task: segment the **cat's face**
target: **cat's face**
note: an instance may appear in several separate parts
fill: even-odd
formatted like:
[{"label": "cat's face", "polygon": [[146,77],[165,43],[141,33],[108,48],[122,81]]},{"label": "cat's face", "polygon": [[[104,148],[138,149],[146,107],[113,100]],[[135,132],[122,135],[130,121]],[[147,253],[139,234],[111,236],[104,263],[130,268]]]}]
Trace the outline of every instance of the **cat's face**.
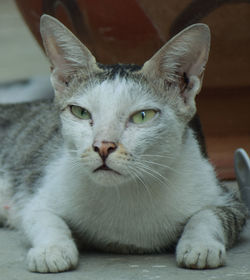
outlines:
[{"label": "cat's face", "polygon": [[52,64],[52,82],[55,92],[55,101],[61,110],[62,130],[66,146],[76,167],[86,173],[95,183],[108,186],[121,184],[131,179],[146,185],[146,181],[163,181],[173,162],[181,152],[182,142],[186,140],[183,136],[189,121],[195,113],[196,109],[194,98],[200,89],[205,65],[208,57],[210,36],[208,28],[204,25],[200,24],[189,27],[175,37],[161,49],[148,61],[141,68],[124,66],[104,67],[97,64],[94,57],[86,47],[68,30],[61,23],[49,16],[43,16],[41,22],[41,31],[45,47]]},{"label": "cat's face", "polygon": [[[126,79],[118,76],[114,79],[110,79],[100,82],[91,83],[86,87],[84,84],[78,88],[74,96],[68,99],[67,104],[61,115],[63,127],[63,132],[66,144],[71,154],[82,167],[95,182],[104,185],[115,185],[120,184],[129,180],[157,180],[162,181],[163,179],[157,170],[166,169],[171,163],[179,152],[181,145],[183,131],[184,127],[177,119],[172,109],[159,98],[146,86],[133,79]],[[105,159],[101,158],[104,154]]]}]

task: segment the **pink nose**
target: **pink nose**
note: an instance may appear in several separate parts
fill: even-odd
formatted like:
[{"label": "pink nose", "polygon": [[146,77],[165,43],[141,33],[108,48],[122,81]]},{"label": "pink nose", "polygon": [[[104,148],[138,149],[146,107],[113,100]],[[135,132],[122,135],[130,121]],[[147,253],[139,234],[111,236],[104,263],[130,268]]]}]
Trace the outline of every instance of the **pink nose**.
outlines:
[{"label": "pink nose", "polygon": [[105,161],[108,156],[117,149],[117,145],[113,142],[103,141],[99,144],[100,143],[94,143],[93,146],[93,150],[99,154],[103,161]]}]

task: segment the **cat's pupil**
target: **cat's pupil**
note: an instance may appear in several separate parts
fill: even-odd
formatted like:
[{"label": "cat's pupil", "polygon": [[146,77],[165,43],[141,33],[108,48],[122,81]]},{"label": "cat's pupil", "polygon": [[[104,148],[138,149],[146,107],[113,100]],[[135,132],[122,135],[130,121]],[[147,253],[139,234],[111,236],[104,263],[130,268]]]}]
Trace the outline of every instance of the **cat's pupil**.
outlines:
[{"label": "cat's pupil", "polygon": [[144,120],[146,116],[146,114],[143,110],[141,113],[141,117],[143,121]]},{"label": "cat's pupil", "polygon": [[87,110],[82,108],[80,112],[81,116],[84,116],[88,114],[88,111]]}]

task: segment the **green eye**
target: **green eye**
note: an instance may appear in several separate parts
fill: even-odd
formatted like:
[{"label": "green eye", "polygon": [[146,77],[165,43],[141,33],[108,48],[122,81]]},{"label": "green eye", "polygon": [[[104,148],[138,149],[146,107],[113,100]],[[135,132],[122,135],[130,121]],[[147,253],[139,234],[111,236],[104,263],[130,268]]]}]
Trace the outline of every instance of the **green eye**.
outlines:
[{"label": "green eye", "polygon": [[70,106],[72,114],[77,117],[84,120],[88,120],[91,119],[91,114],[86,109],[79,106],[71,105],[73,106]]},{"label": "green eye", "polygon": [[142,124],[150,120],[156,115],[156,111],[151,109],[149,110],[145,110],[138,112],[133,115],[132,114],[131,120],[133,123],[138,124]]}]

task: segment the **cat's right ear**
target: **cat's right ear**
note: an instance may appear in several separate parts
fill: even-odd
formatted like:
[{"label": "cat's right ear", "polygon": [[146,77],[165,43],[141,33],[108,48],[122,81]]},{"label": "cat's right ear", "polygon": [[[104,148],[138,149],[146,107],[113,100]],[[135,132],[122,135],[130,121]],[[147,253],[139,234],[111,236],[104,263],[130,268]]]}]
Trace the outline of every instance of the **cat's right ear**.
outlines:
[{"label": "cat's right ear", "polygon": [[54,88],[56,92],[63,92],[70,82],[73,75],[79,71],[83,72],[87,75],[96,70],[99,69],[96,63],[95,57],[91,53],[73,34],[73,33],[66,28],[63,24],[53,17],[46,15],[42,15],[40,22],[40,30],[43,41],[44,46],[48,57],[51,63],[52,75],[51,79]]}]

